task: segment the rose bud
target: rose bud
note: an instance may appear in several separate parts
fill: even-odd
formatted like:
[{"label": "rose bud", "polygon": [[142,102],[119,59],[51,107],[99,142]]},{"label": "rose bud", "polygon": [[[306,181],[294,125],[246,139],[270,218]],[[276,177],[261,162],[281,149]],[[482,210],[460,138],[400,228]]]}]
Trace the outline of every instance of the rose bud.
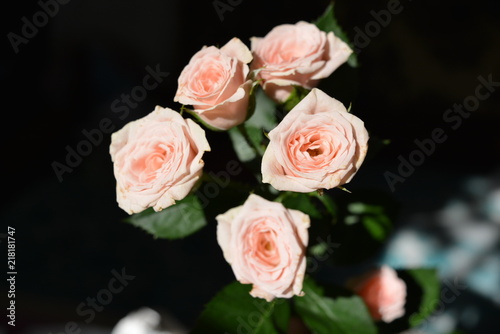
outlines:
[{"label": "rose bud", "polygon": [[357,278],[351,279],[347,284],[351,289],[363,299],[373,319],[377,321],[382,321],[388,323],[404,315],[405,311],[404,306],[406,302],[407,289],[404,281],[398,277],[394,269],[388,266],[384,266],[378,269],[373,270]]},{"label": "rose bud", "polygon": [[295,24],[285,24],[274,27],[264,38],[252,37],[251,42],[251,48],[254,58],[252,65],[252,70],[259,69],[257,78],[262,79],[262,85],[267,95],[279,102],[283,102],[289,97],[294,85],[310,89],[316,87],[320,79],[326,78],[348,59],[352,52],[349,46],[331,32],[327,33],[318,29],[314,24],[301,21]]},{"label": "rose bud", "polygon": [[237,38],[234,38],[220,49],[213,46],[204,47],[192,57],[188,65],[183,69],[178,80],[178,88],[174,100],[185,105],[192,105],[196,114],[208,125],[219,130],[227,130],[244,122],[246,118],[249,101],[249,94],[253,81],[246,79],[249,72],[248,63],[252,60],[252,56],[248,48]]}]

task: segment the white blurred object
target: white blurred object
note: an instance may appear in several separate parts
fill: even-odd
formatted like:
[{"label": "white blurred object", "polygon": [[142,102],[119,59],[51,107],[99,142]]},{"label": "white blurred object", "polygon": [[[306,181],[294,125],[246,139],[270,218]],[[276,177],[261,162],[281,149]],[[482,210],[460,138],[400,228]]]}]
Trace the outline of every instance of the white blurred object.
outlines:
[{"label": "white blurred object", "polygon": [[432,332],[435,333],[449,333],[456,329],[457,321],[456,317],[453,316],[449,314],[442,314],[441,316],[437,317],[432,317]]},{"label": "white blurred object", "polygon": [[[188,333],[174,320],[167,316],[162,320],[162,316],[154,310],[146,307],[144,307],[136,311],[130,313],[124,318],[119,321],[112,330],[111,334],[183,334]],[[162,330],[161,328],[164,322],[168,330]]]},{"label": "white blurred object", "polygon": [[434,241],[427,235],[412,229],[406,229],[399,232],[398,236],[389,243],[383,262],[388,263],[393,267],[397,268],[400,267],[416,267],[423,266],[428,258],[436,251],[436,246]]}]

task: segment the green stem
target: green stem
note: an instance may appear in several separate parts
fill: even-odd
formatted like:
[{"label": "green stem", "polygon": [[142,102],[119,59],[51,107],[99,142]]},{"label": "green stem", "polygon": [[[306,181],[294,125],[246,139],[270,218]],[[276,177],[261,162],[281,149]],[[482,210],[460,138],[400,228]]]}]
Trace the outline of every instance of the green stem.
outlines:
[{"label": "green stem", "polygon": [[262,316],[255,327],[253,332],[257,333],[260,332],[265,321],[271,317],[276,301],[277,300],[272,300],[274,301],[270,302],[269,308],[266,312],[262,314]]},{"label": "green stem", "polygon": [[180,112],[181,117],[186,109],[185,105],[181,105]]}]

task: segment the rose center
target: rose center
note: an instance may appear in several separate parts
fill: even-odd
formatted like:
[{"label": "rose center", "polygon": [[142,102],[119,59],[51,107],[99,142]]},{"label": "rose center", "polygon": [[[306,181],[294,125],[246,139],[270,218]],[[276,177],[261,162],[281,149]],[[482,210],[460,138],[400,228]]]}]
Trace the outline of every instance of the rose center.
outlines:
[{"label": "rose center", "polygon": [[274,247],[273,246],[271,242],[267,241],[267,243],[265,240],[264,249],[267,251],[272,251]]},{"label": "rose center", "polygon": [[137,176],[139,180],[139,182],[143,182],[147,183],[156,178],[156,174],[158,170],[162,168],[168,160],[168,147],[162,147],[162,145],[156,147],[151,151],[147,154],[136,160],[132,164],[132,169]]},{"label": "rose center", "polygon": [[198,77],[200,84],[205,92],[210,92],[217,88],[222,78],[221,71],[221,69],[214,66],[209,66],[206,70],[201,72],[199,78]]},{"label": "rose center", "polygon": [[315,148],[313,149],[309,148],[308,150],[307,148],[307,152],[311,157],[315,157],[321,154],[322,154],[322,152],[321,148]]},{"label": "rose center", "polygon": [[278,265],[279,261],[279,254],[275,238],[276,237],[275,233],[269,230],[259,231],[257,238],[257,249],[256,256],[260,259],[261,263],[272,266]]},{"label": "rose center", "polygon": [[303,142],[300,148],[300,151],[306,153],[312,158],[316,157],[324,153],[324,148],[322,144],[321,143],[321,136],[318,134],[314,134],[308,137],[303,138]]},{"label": "rose center", "polygon": [[150,172],[158,170],[163,164],[166,158],[166,151],[164,150],[159,150],[150,155],[146,157],[145,162],[145,172]]},{"label": "rose center", "polygon": [[298,41],[285,46],[287,47],[281,52],[281,56],[283,60],[288,61],[292,61],[296,59],[300,59],[306,55],[308,49],[303,47],[303,43],[300,42],[302,41]]},{"label": "rose center", "polygon": [[261,248],[261,250],[270,251],[271,251],[274,249],[274,245],[272,241],[271,231],[266,231],[265,232],[261,232],[260,237],[259,243]]}]

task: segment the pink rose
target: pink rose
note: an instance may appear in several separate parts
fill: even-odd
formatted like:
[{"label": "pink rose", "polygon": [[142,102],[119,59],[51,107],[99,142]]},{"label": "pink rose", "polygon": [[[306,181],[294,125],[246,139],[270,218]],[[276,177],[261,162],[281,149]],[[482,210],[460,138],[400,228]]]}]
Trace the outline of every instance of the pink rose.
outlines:
[{"label": "pink rose", "polygon": [[129,123],[120,130],[112,135],[111,141],[110,152],[114,166],[114,172],[117,183],[117,201],[119,206],[129,214],[140,212],[152,206],[156,212],[175,204],[175,200],[181,200],[188,194],[201,174],[204,164],[202,157],[205,151],[211,151],[203,130],[198,124],[189,119],[185,119],[178,113],[173,110],[157,106],[153,112],[138,120]]},{"label": "pink rose", "polygon": [[183,70],[178,80],[178,88],[174,100],[185,105],[192,105],[195,111],[204,122],[213,127],[222,130],[226,130],[244,122],[246,118],[249,99],[249,92],[253,82],[247,79],[249,68],[248,64],[252,59],[251,52],[238,38],[234,38],[220,49],[213,46],[203,48],[192,57],[189,63]]},{"label": "pink rose", "polygon": [[275,188],[282,191],[309,192],[321,189],[329,189],[349,182],[358,170],[364,159],[367,151],[368,134],[361,120],[347,111],[343,104],[320,90],[314,88],[306,97],[299,102],[269,134],[270,142],[264,154],[262,162],[262,175],[264,183],[269,183]]},{"label": "pink rose", "polygon": [[289,97],[293,85],[301,86],[310,89],[318,85],[319,80],[327,77],[348,59],[352,51],[349,46],[331,32],[327,33],[320,30],[313,24],[301,21],[294,25],[288,24],[280,25],[274,28],[263,38],[252,37],[251,42],[251,47],[254,57],[252,69],[262,69],[257,76],[263,80],[263,87],[267,94],[278,102],[283,102]]},{"label": "pink rose", "polygon": [[305,252],[308,242],[308,228],[310,224],[310,219],[308,215],[296,210],[287,209],[280,203],[268,201],[252,193],[243,205],[232,209],[223,214],[217,215],[217,240],[222,249],[226,261],[231,265],[237,280],[244,284],[253,284],[253,288],[250,293],[253,297],[265,298],[268,302],[276,298],[290,298],[294,295],[302,295],[302,287],[306,266]]},{"label": "pink rose", "polygon": [[377,321],[381,320],[388,323],[404,315],[405,311],[404,307],[406,300],[407,291],[405,282],[397,276],[395,270],[387,266],[371,271],[366,274],[354,279],[352,279],[348,282],[348,286],[363,299],[373,319]]}]

